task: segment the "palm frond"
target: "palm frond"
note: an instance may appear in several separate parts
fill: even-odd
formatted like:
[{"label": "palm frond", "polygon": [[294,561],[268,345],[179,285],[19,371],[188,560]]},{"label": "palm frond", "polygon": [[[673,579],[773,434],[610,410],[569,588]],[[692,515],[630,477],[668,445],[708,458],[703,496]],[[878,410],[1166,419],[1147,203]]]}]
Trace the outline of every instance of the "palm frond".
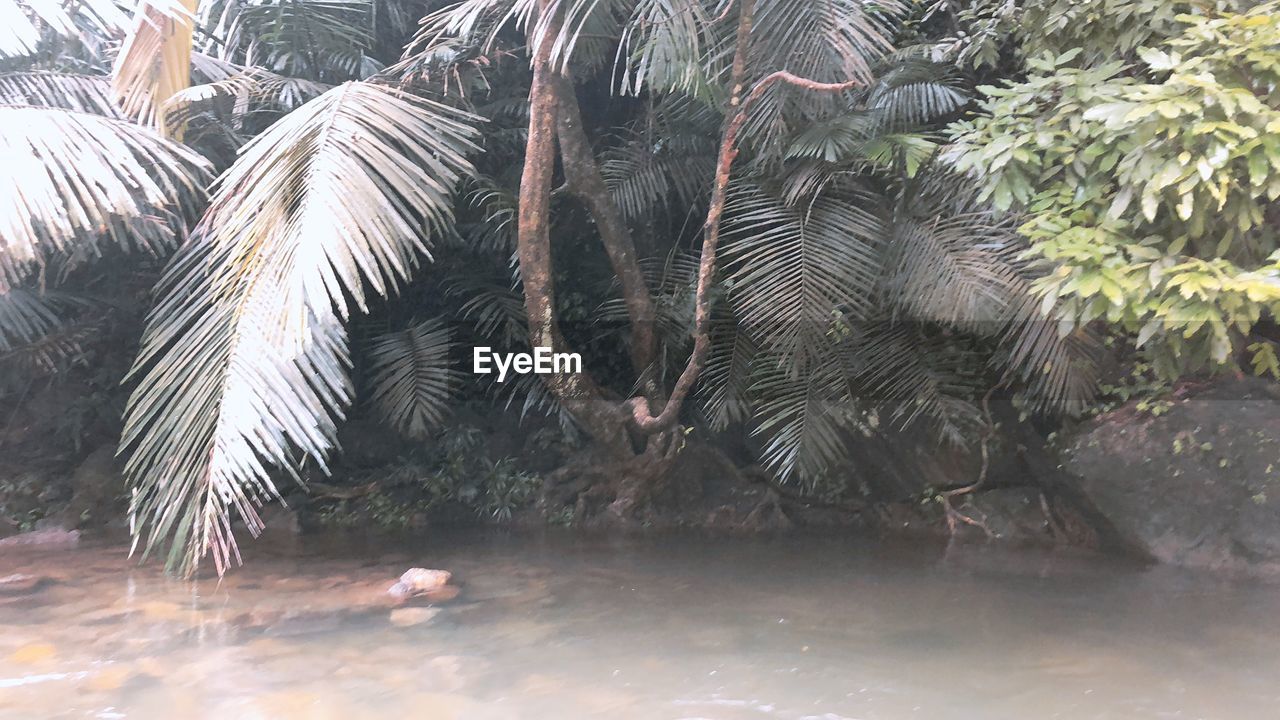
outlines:
[{"label": "palm frond", "polygon": [[448,294],[462,300],[459,310],[461,317],[472,322],[478,334],[500,345],[515,346],[527,343],[528,331],[523,296],[507,282],[475,274],[469,274],[451,278],[445,288]]},{"label": "palm frond", "polygon": [[[646,287],[650,289],[655,313],[654,324],[658,342],[658,356],[649,372],[642,374],[664,379],[668,372],[678,373],[686,362],[694,327],[696,283],[700,259],[692,253],[674,248],[664,257],[642,259],[640,264]],[[629,312],[622,297],[616,294],[601,304],[595,315],[595,322],[609,331],[621,331],[629,326]],[[610,290],[620,291],[620,284],[615,282]],[[713,297],[713,306],[719,308],[718,297]],[[639,391],[638,385],[633,391]]]},{"label": "palm frond", "polygon": [[465,204],[479,216],[478,220],[459,226],[459,236],[471,247],[488,252],[513,253],[516,245],[516,227],[518,207],[516,194],[498,184],[492,177],[480,176],[470,180],[464,199]]},{"label": "palm frond", "polygon": [[133,27],[121,46],[112,70],[112,90],[127,116],[164,134],[181,135],[180,129],[166,126],[163,110],[164,103],[173,95],[189,86],[191,77],[191,60],[197,0],[141,0],[137,8]]},{"label": "palm frond", "polygon": [[197,102],[216,96],[234,97],[238,104],[264,105],[272,109],[282,111],[293,110],[329,90],[331,86],[311,80],[284,76],[254,67],[238,67],[234,73],[220,79],[189,87],[174,94],[167,102],[171,106]]},{"label": "palm frond", "polygon": [[112,0],[79,0],[75,2],[61,2],[57,0],[0,0],[0,58],[26,57],[37,52],[45,33],[67,38],[80,36],[79,20],[108,36],[123,32],[128,23],[128,18]]},{"label": "palm frond", "polygon": [[13,288],[0,294],[0,353],[7,353],[23,345],[35,342],[53,331],[64,323],[69,312],[84,307],[85,303],[75,296],[59,292],[38,292],[24,288]]},{"label": "palm frond", "polygon": [[782,482],[797,476],[803,481],[821,477],[830,466],[843,458],[847,443],[844,435],[855,410],[847,379],[836,362],[816,363],[798,373],[788,366],[792,364],[783,358],[761,358],[751,390],[757,398],[756,416],[760,421],[752,433],[765,439],[760,455],[763,462]]},{"label": "palm frond", "polygon": [[876,78],[870,86],[850,93],[850,106],[829,117],[816,118],[803,124],[787,143],[786,157],[810,159],[865,169],[891,170],[900,160],[911,176],[930,160],[938,145],[938,139],[929,124],[957,111],[967,102],[967,97],[945,67],[916,59],[878,64]]},{"label": "palm frond", "polygon": [[[699,258],[692,253],[675,248],[664,258],[651,258],[640,262],[646,285],[654,295],[654,309],[657,314],[656,329],[663,356],[673,357],[681,366],[692,338],[695,321],[695,305],[696,285],[699,268]],[[610,303],[615,309],[617,325],[621,326],[626,315],[625,307],[620,298]],[[713,303],[720,298],[713,296]]]},{"label": "palm frond", "polygon": [[[780,69],[821,82],[844,82],[857,79],[864,86],[872,85],[875,77],[874,67],[890,50],[893,31],[906,5],[895,1],[871,5],[857,0],[814,0],[808,3],[789,0],[761,0],[756,7],[748,65],[755,80]],[[756,100],[742,135],[764,151],[779,146],[780,141],[814,120],[829,117],[839,110],[850,106],[858,92],[817,93],[783,84],[774,84]]]},{"label": "palm frond", "polygon": [[1056,315],[1046,315],[1041,300],[1029,292],[1011,308],[1010,326],[1003,336],[1004,353],[993,358],[1005,366],[1009,374],[1025,382],[1032,408],[1038,411],[1064,413],[1072,416],[1081,413],[1094,403],[1100,392],[1100,372],[1105,356],[1103,344],[1088,328],[1078,328],[1058,320]]},{"label": "palm frond", "polygon": [[617,82],[621,94],[638,94],[644,89],[659,91],[676,90],[688,95],[696,95],[702,92],[709,81],[705,61],[708,45],[714,41],[709,35],[713,19],[701,0],[641,0],[636,2],[622,33],[617,55],[624,60],[622,73]]},{"label": "palm frond", "polygon": [[949,116],[964,107],[970,98],[962,89],[958,80],[951,76],[949,67],[920,61],[901,61],[890,65],[878,75],[876,81],[869,89],[863,102],[867,110],[878,113],[888,127],[898,129],[907,126],[917,126]]},{"label": "palm frond", "polygon": [[497,48],[503,31],[513,27],[525,33],[530,47],[538,45],[544,33],[549,31],[551,17],[560,19],[560,28],[552,45],[552,61],[561,69],[573,64],[587,73],[613,61],[615,41],[630,10],[629,0],[551,0],[542,11],[537,0],[463,0],[430,13],[421,19],[418,31],[406,48],[401,62],[391,70],[401,72],[419,72],[434,65],[442,69],[476,53],[489,55]]},{"label": "palm frond", "polygon": [[131,509],[137,540],[145,533],[147,551],[168,542],[170,563],[190,571],[209,552],[220,570],[239,557],[231,527],[234,513],[255,533],[262,527],[255,508],[279,494],[272,480],[272,467],[292,471],[300,456],[325,466],[325,457],[335,443],[336,423],[351,397],[345,321],[353,305],[366,310],[368,290],[388,296],[409,276],[432,236],[443,232],[451,220],[452,194],[461,177],[473,171],[465,155],[475,150],[474,117],[448,107],[377,85],[347,82],[283,117],[244,148],[238,160],[218,181],[211,205],[192,239],[166,271],[134,371],[138,381],[127,410],[122,445],[129,455],[125,473],[135,494]]},{"label": "palm frond", "polygon": [[572,415],[563,406],[541,378],[533,374],[524,374],[510,377],[501,384],[495,382],[491,384],[489,390],[507,410],[518,404],[522,420],[532,414],[547,417],[554,417],[563,432],[570,437],[577,437],[581,435],[581,429]]},{"label": "palm frond", "polygon": [[[202,201],[208,174],[206,161],[188,149],[135,124],[100,116],[48,108],[0,106],[0,126],[7,129],[0,137],[0,290],[16,282],[29,264],[41,262],[49,254],[88,248],[92,252],[103,235],[127,250],[137,248],[157,253],[170,247],[183,222]],[[155,217],[168,218],[168,222],[156,222]]]},{"label": "palm frond", "polygon": [[787,152],[787,158],[809,158],[831,163],[847,161],[860,154],[859,150],[867,141],[877,136],[881,128],[879,118],[872,113],[858,112],[832,118],[811,124],[790,140]]},{"label": "palm frond", "polygon": [[538,13],[538,3],[534,0],[462,0],[429,13],[421,19],[418,31],[406,48],[404,56],[406,60],[416,55],[429,55],[444,47],[456,52],[459,47],[479,47],[482,54],[489,54],[495,49],[501,31],[513,22],[517,27],[532,30],[532,24]]},{"label": "palm frond", "polygon": [[711,348],[701,377],[698,393],[703,409],[713,430],[722,430],[735,423],[746,422],[752,415],[756,400],[752,390],[759,353],[759,347],[742,325],[727,310],[727,306],[722,304],[714,314],[711,332]]},{"label": "palm frond", "polygon": [[218,42],[210,42],[204,50],[218,53],[222,59],[246,65],[260,66],[274,73],[324,82],[337,82],[368,77],[382,68],[368,53],[374,42],[375,10],[373,0],[233,0],[206,8],[204,18]]},{"label": "palm frond", "polygon": [[40,377],[53,375],[84,356],[84,343],[97,334],[101,327],[102,315],[87,312],[96,304],[83,296],[62,290],[37,291],[29,288],[14,288],[6,292],[0,292],[0,394]]},{"label": "palm frond", "polygon": [[430,319],[396,332],[380,335],[371,340],[367,353],[370,362],[369,379],[372,394],[371,403],[382,420],[406,436],[417,439],[425,439],[442,423],[451,395],[451,390],[458,380],[457,372],[449,366],[450,330],[440,319]]},{"label": "palm frond", "polygon": [[100,334],[104,317],[98,315],[79,318],[59,323],[41,336],[7,350],[0,350],[0,394],[28,384],[36,378],[52,376],[75,364],[84,362],[86,354],[86,344]]},{"label": "palm frond", "polygon": [[908,177],[914,176],[937,153],[938,145],[935,134],[909,131],[888,132],[889,124],[878,112],[859,111],[826,120],[809,124],[788,143],[785,158],[821,162],[822,166],[793,168],[787,179],[787,183],[805,185],[804,173],[811,170],[817,171],[817,177],[838,169],[862,171],[893,171],[900,166]]},{"label": "palm frond", "polygon": [[696,134],[680,129],[664,126],[653,131],[634,134],[623,143],[604,151],[601,161],[601,173],[615,202],[628,220],[638,221],[651,217],[655,210],[668,206],[686,207],[696,204],[709,194],[708,184],[714,173],[716,154],[713,136],[706,133]]},{"label": "palm frond", "polygon": [[111,92],[109,77],[42,71],[0,73],[0,105],[23,105],[58,108],[119,118],[123,116]]},{"label": "palm frond", "polygon": [[780,69],[786,69],[798,75],[824,82],[839,82],[855,79],[869,85],[874,78],[873,65],[893,48],[891,40],[899,16],[906,8],[900,1],[869,5],[858,0],[813,0],[807,3],[790,0],[762,0],[757,3],[752,36],[752,64],[761,75]]},{"label": "palm frond", "polygon": [[244,67],[223,78],[188,87],[175,93],[166,100],[163,109],[168,127],[185,126],[190,120],[204,113],[227,117],[232,126],[238,130],[243,127],[247,117],[256,112],[286,112],[294,109],[329,90],[330,86],[310,80],[282,76],[255,67]]},{"label": "palm frond", "polygon": [[765,439],[760,458],[781,479],[795,477],[806,482],[818,481],[833,464],[847,459],[849,433],[870,432],[866,412],[884,413],[899,429],[921,421],[945,440],[962,446],[974,438],[984,422],[976,403],[986,385],[984,353],[964,336],[950,336],[935,326],[879,320],[843,324],[830,344],[817,348],[818,360],[800,367],[790,358],[758,353],[743,361],[742,376],[753,379],[748,390],[757,434]]},{"label": "palm frond", "polygon": [[225,80],[244,71],[246,66],[241,65],[204,52],[192,51],[191,58],[192,82],[202,84],[213,83]]},{"label": "palm frond", "polygon": [[883,219],[859,207],[858,194],[842,197],[830,191],[819,195],[806,206],[793,206],[758,186],[741,184],[732,190],[724,224],[726,274],[736,288],[730,296],[734,313],[764,348],[773,354],[792,358],[804,365],[824,343],[839,309],[867,310],[880,268],[880,259],[876,244],[883,234]]},{"label": "palm frond", "polygon": [[856,323],[840,344],[844,366],[850,380],[858,389],[858,395],[870,404],[887,410],[901,428],[920,419],[930,422],[941,438],[962,446],[972,439],[983,423],[976,401],[985,387],[983,356],[964,336],[949,336],[935,327],[913,322],[904,323],[880,321]]},{"label": "palm frond", "polygon": [[1102,357],[1100,344],[1087,330],[1071,331],[1044,314],[1043,301],[1032,290],[1033,271],[1023,258],[1024,241],[1016,231],[1017,219],[998,215],[977,199],[976,189],[955,176],[932,167],[904,185],[894,206],[883,287],[890,312],[903,318],[950,327],[977,337],[995,340],[1004,348],[991,359],[1025,382],[1034,408],[1073,414],[1082,411],[1098,392],[1097,368]]},{"label": "palm frond", "polygon": [[542,34],[548,31],[548,20],[557,15],[561,16],[561,26],[551,48],[551,62],[564,72],[572,66],[587,74],[613,62],[616,56],[616,41],[631,11],[632,0],[550,0],[532,34],[531,46],[536,46]]},{"label": "palm frond", "polygon": [[1012,219],[998,216],[977,202],[972,190],[962,185],[952,175],[930,171],[905,186],[894,204],[887,247],[886,270],[882,284],[890,312],[920,321],[937,323],[980,335],[996,336],[1004,329],[1010,306],[1031,290],[1020,269],[1021,244]]}]

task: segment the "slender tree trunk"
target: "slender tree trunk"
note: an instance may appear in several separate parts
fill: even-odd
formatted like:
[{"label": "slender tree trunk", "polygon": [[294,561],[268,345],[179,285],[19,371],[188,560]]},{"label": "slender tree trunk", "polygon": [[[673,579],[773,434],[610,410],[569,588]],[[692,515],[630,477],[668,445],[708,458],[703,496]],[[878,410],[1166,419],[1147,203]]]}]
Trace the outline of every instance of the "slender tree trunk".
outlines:
[{"label": "slender tree trunk", "polygon": [[[650,366],[657,352],[652,298],[640,272],[633,241],[621,215],[607,191],[581,125],[581,117],[571,83],[554,68],[551,61],[552,47],[563,21],[558,15],[541,24],[533,54],[533,78],[530,91],[529,126],[519,200],[517,251],[523,282],[531,345],[567,352],[554,312],[554,287],[550,237],[550,206],[557,147],[557,133],[568,189],[586,206],[596,220],[606,250],[622,285],[632,328],[632,359],[639,372]],[[621,456],[631,449],[624,427],[628,423],[649,439],[639,460],[647,467],[655,467],[654,458],[669,458],[677,444],[669,431],[703,369],[710,346],[711,296],[722,217],[725,209],[732,167],[738,153],[738,137],[746,122],[749,109],[773,84],[784,83],[815,91],[839,91],[855,87],[859,82],[822,83],[781,71],[766,76],[744,94],[751,34],[754,20],[754,0],[741,0],[731,75],[730,114],[722,134],[712,192],[704,230],[695,301],[694,348],[669,397],[656,415],[651,411],[649,397],[639,396],[622,403],[609,400],[586,373],[548,375],[544,379],[561,404],[599,441]],[[543,0],[539,11],[546,13],[553,5]]]},{"label": "slender tree trunk", "polygon": [[642,432],[651,433],[666,430],[674,424],[683,403],[695,384],[705,363],[710,347],[711,301],[710,289],[714,280],[718,242],[732,166],[738,152],[737,137],[746,119],[746,108],[742,103],[742,92],[746,77],[746,65],[754,19],[754,0],[741,0],[736,35],[736,44],[731,69],[731,92],[729,108],[733,114],[722,135],[707,217],[703,224],[704,237],[700,258],[695,300],[694,348],[665,405],[657,415],[653,414],[646,398],[639,397],[629,400],[633,422]]},{"label": "slender tree trunk", "polygon": [[560,77],[558,84],[559,115],[557,127],[562,165],[568,191],[582,203],[594,218],[600,237],[620,285],[630,325],[630,350],[633,367],[644,383],[650,396],[657,392],[653,365],[657,355],[656,316],[652,296],[642,272],[632,235],[620,211],[608,190],[585,133],[580,110],[573,85],[568,78]]},{"label": "slender tree trunk", "polygon": [[704,238],[700,258],[695,300],[694,348],[666,403],[655,416],[646,397],[637,397],[628,401],[633,423],[641,432],[652,433],[666,431],[675,423],[682,405],[694,386],[705,364],[710,348],[712,309],[711,287],[714,281],[718,244],[733,164],[739,152],[738,137],[748,118],[749,109],[773,84],[784,83],[814,91],[835,92],[853,88],[859,84],[858,79],[840,83],[824,83],[800,77],[785,71],[774,72],[756,83],[744,97],[743,92],[746,81],[746,64],[754,18],[754,0],[741,0],[735,51],[731,71],[730,117],[722,134],[708,214],[704,223]]},{"label": "slender tree trunk", "polygon": [[[518,201],[517,254],[522,279],[531,347],[547,347],[556,352],[569,352],[555,317],[555,293],[550,234],[550,203],[556,156],[556,127],[558,112],[557,74],[551,63],[551,50],[560,25],[559,17],[550,20],[534,52],[527,140]],[[617,454],[629,450],[629,442],[625,433],[625,415],[617,402],[607,401],[601,390],[585,371],[578,373],[559,373],[543,376],[553,394],[593,438]],[[542,2],[542,11],[546,12],[550,3]]]}]

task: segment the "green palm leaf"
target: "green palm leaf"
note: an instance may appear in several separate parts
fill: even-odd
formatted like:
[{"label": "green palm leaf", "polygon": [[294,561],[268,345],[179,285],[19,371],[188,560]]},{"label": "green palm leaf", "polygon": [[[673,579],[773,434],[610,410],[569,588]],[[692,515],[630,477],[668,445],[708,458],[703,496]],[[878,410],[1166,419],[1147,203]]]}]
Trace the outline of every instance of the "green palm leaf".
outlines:
[{"label": "green palm leaf", "polygon": [[83,355],[82,344],[101,329],[102,315],[90,316],[84,312],[95,304],[81,296],[63,291],[37,291],[25,288],[15,288],[0,294],[0,395],[19,387],[25,387],[33,378],[52,375]]},{"label": "green palm leaf", "polygon": [[283,76],[254,67],[231,66],[235,71],[222,78],[186,88],[173,94],[165,103],[165,111],[170,114],[190,106],[205,104],[217,98],[233,98],[237,117],[252,111],[264,109],[286,111],[294,109],[329,90],[330,86],[310,80]]},{"label": "green palm leaf", "polygon": [[533,0],[462,0],[456,3],[447,5],[424,16],[413,39],[406,47],[403,59],[422,58],[438,54],[441,49],[448,49],[452,54],[454,41],[481,46],[483,53],[491,52],[501,31],[508,21],[518,18],[522,25],[536,13],[537,3]]},{"label": "green palm leaf", "polygon": [[374,43],[375,4],[373,0],[232,0],[206,6],[203,16],[217,42],[210,41],[205,49],[211,52],[216,50],[224,60],[261,66],[266,70],[285,75],[329,82],[365,78],[381,69],[381,65],[366,52]]},{"label": "green palm leaf", "polygon": [[893,313],[921,321],[950,326],[980,335],[996,336],[1005,328],[1011,307],[1021,298],[1030,294],[1030,285],[1021,272],[1019,257],[1023,247],[1010,218],[998,218],[976,200],[976,194],[952,176],[934,170],[906,183],[893,208],[882,289]]},{"label": "green palm leaf", "polygon": [[1021,378],[1026,384],[1032,407],[1037,410],[1066,413],[1072,415],[1081,413],[1094,403],[1100,391],[1100,370],[1105,359],[1104,347],[1099,339],[1086,328],[1078,328],[1058,320],[1058,316],[1045,314],[1042,299],[1028,293],[1012,308],[1010,326],[1003,339],[1005,354],[996,358],[1002,361],[1011,375]]},{"label": "green palm leaf", "polygon": [[983,420],[975,401],[985,385],[983,356],[972,348],[972,342],[963,337],[950,337],[936,327],[914,322],[888,322],[862,323],[840,344],[848,377],[868,403],[887,410],[901,428],[921,418],[931,424],[940,437],[961,446],[973,438]]},{"label": "green palm leaf", "polygon": [[708,45],[714,43],[712,32],[712,18],[701,0],[641,0],[636,2],[622,34],[618,54],[627,60],[617,84],[621,92],[637,94],[647,88],[657,91],[676,90],[690,95],[700,93],[708,82],[705,61]]},{"label": "green palm leaf", "polygon": [[64,316],[68,310],[83,304],[75,298],[61,293],[40,293],[23,288],[14,288],[0,295],[0,353],[8,353],[24,345],[34,342],[47,335],[63,323]]},{"label": "green palm leaf", "polygon": [[[7,128],[0,138],[0,291],[15,283],[32,263],[42,263],[50,254],[84,250],[92,253],[103,235],[122,247],[159,253],[169,248],[184,216],[192,214],[204,196],[204,185],[208,178],[207,163],[195,153],[138,125],[106,117],[49,108],[0,106],[0,126]],[[156,216],[168,218],[170,222],[156,222]]]},{"label": "green palm leaf", "polygon": [[111,92],[109,77],[41,71],[0,73],[0,105],[23,105],[58,108],[119,118],[123,116]]},{"label": "green palm leaf", "polygon": [[483,252],[512,253],[516,245],[516,230],[518,207],[516,194],[499,185],[497,181],[487,176],[479,176],[470,181],[465,203],[477,217],[475,221],[459,227],[459,239],[468,245]]},{"label": "green palm leaf", "polygon": [[[875,65],[890,51],[893,31],[906,5],[895,1],[871,4],[855,0],[812,0],[804,3],[793,0],[760,0],[756,7],[749,64],[754,80],[783,69],[803,77],[822,82],[844,82],[857,79],[865,87],[873,83]],[[816,119],[830,117],[834,112],[849,106],[855,90],[836,93],[817,93],[779,83],[771,86],[755,103],[742,134],[767,152],[785,138]]]},{"label": "green palm leaf", "polygon": [[665,125],[644,134],[635,134],[625,142],[604,152],[600,170],[614,201],[628,220],[639,221],[652,217],[655,210],[670,206],[686,207],[696,204],[709,194],[707,187],[714,172],[716,159],[713,135],[707,132],[697,133],[691,128],[680,128]]},{"label": "green palm leaf", "polygon": [[817,348],[827,343],[827,335],[841,307],[866,311],[881,266],[876,244],[883,233],[883,219],[860,208],[856,195],[843,198],[834,193],[822,193],[805,206],[790,205],[777,196],[757,186],[743,184],[733,189],[724,222],[726,274],[736,288],[730,296],[734,313],[764,348],[773,354],[804,363],[817,353]]},{"label": "green palm leaf", "polygon": [[366,309],[369,289],[385,297],[408,278],[432,236],[442,234],[451,220],[452,194],[462,176],[473,171],[465,155],[475,149],[475,116],[377,85],[347,82],[292,112],[244,147],[238,160],[218,181],[212,203],[193,238],[166,272],[134,372],[139,381],[128,406],[122,445],[129,455],[125,473],[134,492],[131,514],[148,550],[171,542],[170,563],[189,571],[209,552],[220,571],[239,558],[231,526],[234,513],[255,533],[262,528],[256,509],[279,494],[270,476],[274,467],[292,471],[299,456],[324,466],[335,440],[336,422],[351,398],[345,321],[354,307]]},{"label": "green palm leaf", "polygon": [[446,293],[460,299],[459,312],[461,317],[472,322],[478,334],[498,345],[519,346],[527,343],[528,333],[524,299],[519,290],[512,288],[510,282],[476,274],[460,276],[452,279],[446,287]]},{"label": "green palm leaf", "polygon": [[890,309],[896,316],[958,329],[975,337],[993,339],[1004,348],[992,359],[1008,373],[1025,380],[1034,408],[1074,414],[1084,409],[1098,391],[1097,368],[1102,357],[1100,344],[1087,331],[1071,332],[1047,315],[1032,287],[1033,270],[1021,256],[1026,242],[1017,234],[1015,218],[997,216],[977,198],[977,190],[958,177],[932,167],[904,185],[894,206],[883,290]]},{"label": "green palm leaf", "polygon": [[401,331],[381,335],[373,338],[367,351],[370,363],[371,402],[381,419],[409,438],[426,439],[432,430],[440,425],[446,412],[452,388],[458,380],[457,372],[449,367],[450,332],[440,319],[431,319],[411,326]]},{"label": "green palm leaf", "polygon": [[45,33],[66,38],[77,37],[81,31],[76,20],[86,21],[88,26],[108,36],[122,33],[128,27],[129,19],[112,0],[75,0],[69,3],[58,0],[0,0],[0,58],[26,57],[35,53]]},{"label": "green palm leaf", "polygon": [[811,481],[821,476],[834,463],[843,458],[847,443],[844,433],[855,410],[848,380],[837,362],[831,356],[797,373],[789,359],[774,357],[760,359],[752,392],[759,398],[756,416],[760,421],[752,433],[764,437],[761,456],[764,463],[782,481],[795,477]]},{"label": "green palm leaf", "polygon": [[703,409],[713,429],[723,430],[733,423],[745,422],[752,416],[755,400],[752,389],[759,352],[758,345],[742,325],[727,310],[722,303],[715,310],[711,332],[711,347],[698,390]]},{"label": "green palm leaf", "polygon": [[785,68],[798,75],[824,82],[840,82],[857,78],[868,84],[873,80],[873,64],[892,49],[891,39],[898,16],[905,6],[897,1],[869,4],[855,0],[813,0],[806,2],[791,0],[758,0],[752,39],[753,61],[762,73]]},{"label": "green palm leaf", "polygon": [[534,41],[546,31],[546,20],[557,15],[564,16],[560,31],[552,46],[552,62],[565,72],[573,65],[586,74],[615,61],[616,56],[616,41],[632,10],[633,0],[550,0],[535,27]]}]

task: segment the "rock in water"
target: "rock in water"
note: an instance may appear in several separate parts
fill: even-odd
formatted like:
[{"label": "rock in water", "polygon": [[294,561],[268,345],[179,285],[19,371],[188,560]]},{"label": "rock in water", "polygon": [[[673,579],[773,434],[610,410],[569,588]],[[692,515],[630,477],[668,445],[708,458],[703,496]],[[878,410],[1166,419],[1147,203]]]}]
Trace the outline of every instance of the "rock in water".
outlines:
[{"label": "rock in water", "polygon": [[72,548],[78,546],[80,535],[79,530],[50,529],[33,530],[32,531],[0,539],[0,549],[20,547],[27,548],[52,549]]},{"label": "rock in water", "polygon": [[429,595],[443,591],[453,576],[449,571],[419,568],[411,568],[401,575],[400,580],[388,589],[388,594],[397,599],[403,600],[418,596]]},{"label": "rock in water", "polygon": [[124,489],[124,481],[115,460],[116,454],[116,443],[107,443],[90,453],[73,472],[71,480],[73,495],[61,522],[66,528],[103,526],[108,520],[123,515],[116,499]]},{"label": "rock in water", "polygon": [[389,618],[391,624],[400,627],[406,627],[420,624],[428,621],[441,611],[435,608],[415,607],[409,608],[401,608],[391,611]]},{"label": "rock in water", "polygon": [[1150,558],[1172,564],[1280,574],[1280,385],[1259,379],[1218,381],[1198,388],[1187,388],[1159,413],[1145,412],[1130,404],[1092,421],[1068,442],[1061,458],[1068,480],[1111,525],[1121,541]]},{"label": "rock in water", "polygon": [[39,576],[23,574],[13,574],[5,577],[0,577],[0,596],[24,595],[35,591],[47,582],[46,578]]}]

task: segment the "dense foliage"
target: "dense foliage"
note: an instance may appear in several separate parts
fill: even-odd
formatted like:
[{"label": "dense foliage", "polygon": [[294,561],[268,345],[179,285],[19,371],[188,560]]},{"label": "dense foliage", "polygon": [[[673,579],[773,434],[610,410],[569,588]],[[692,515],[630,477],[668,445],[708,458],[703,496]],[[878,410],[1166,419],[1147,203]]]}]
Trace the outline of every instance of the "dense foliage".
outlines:
[{"label": "dense foliage", "polygon": [[1037,288],[1068,322],[1083,324],[1102,319],[1135,335],[1166,377],[1236,363],[1246,347],[1256,369],[1278,372],[1273,340],[1253,334],[1260,320],[1273,318],[1280,297],[1277,222],[1280,206],[1280,6],[1269,2],[1242,14],[1212,15],[1186,14],[1146,27],[1143,45],[1133,48],[1137,60],[1080,46],[1027,59],[1027,78],[997,87],[982,87],[981,116],[954,126],[956,168],[972,174],[996,209],[1024,212],[1022,231],[1044,270]]},{"label": "dense foliage", "polygon": [[[108,0],[0,0],[0,127],[0,363],[21,362],[23,377],[62,370],[86,340],[92,269],[156,282],[121,434],[138,532],[188,570],[210,551],[220,568],[236,559],[232,520],[259,530],[258,507],[280,496],[279,477],[327,467],[345,415],[364,407],[416,442],[430,442],[459,399],[557,415],[630,480],[615,490],[622,513],[680,447],[686,426],[743,432],[776,479],[820,491],[848,460],[849,435],[885,433],[921,421],[952,443],[975,444],[991,431],[983,400],[1002,389],[1030,413],[1077,413],[1092,404],[1100,383],[1101,336],[1142,347],[1168,377],[1245,360],[1261,371],[1280,372],[1266,329],[1277,301],[1276,200],[1280,192],[1280,32],[1275,6],[1117,0],[866,4],[849,0],[468,0],[450,5],[414,0],[143,0],[126,8]],[[542,344],[583,353],[586,373],[494,383],[466,372],[470,343],[515,351]],[[509,514],[508,482],[475,492],[495,516]],[[147,259],[167,259],[158,278]]]}]

